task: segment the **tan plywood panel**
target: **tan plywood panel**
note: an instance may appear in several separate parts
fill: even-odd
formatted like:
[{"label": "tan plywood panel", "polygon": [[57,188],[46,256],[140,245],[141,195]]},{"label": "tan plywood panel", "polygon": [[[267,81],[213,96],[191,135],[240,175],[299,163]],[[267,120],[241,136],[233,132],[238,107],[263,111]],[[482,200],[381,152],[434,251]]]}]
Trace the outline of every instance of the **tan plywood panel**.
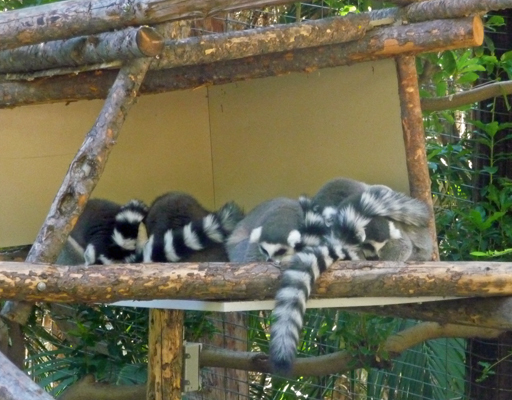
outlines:
[{"label": "tan plywood panel", "polygon": [[[150,202],[158,195],[170,190],[183,190],[194,194],[207,207],[213,207],[214,202],[211,163],[211,156],[206,90],[170,93],[142,97],[132,109],[109,160],[106,170],[92,197],[105,197],[122,203],[134,197]],[[35,238],[71,161],[101,109],[102,101],[85,101],[67,105],[59,104],[25,107],[9,110],[0,110],[1,125],[0,176],[0,247],[30,243]]]},{"label": "tan plywood panel", "polygon": [[392,59],[331,69],[324,69],[308,74],[294,74],[218,86],[209,89],[215,191],[217,205],[229,199],[236,199],[248,209],[266,198],[284,195],[294,197],[304,193],[312,194],[326,181],[337,176],[350,177],[372,183],[382,183],[402,191],[408,191],[406,164],[402,134],[395,64]]}]

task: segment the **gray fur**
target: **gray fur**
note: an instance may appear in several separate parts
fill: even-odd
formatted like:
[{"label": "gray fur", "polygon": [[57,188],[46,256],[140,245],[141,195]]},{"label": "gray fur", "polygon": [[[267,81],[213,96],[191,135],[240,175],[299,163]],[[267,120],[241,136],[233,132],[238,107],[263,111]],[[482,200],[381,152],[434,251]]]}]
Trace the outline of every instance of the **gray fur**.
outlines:
[{"label": "gray fur", "polygon": [[[250,262],[267,261],[267,257],[261,252],[260,247],[261,242],[280,244],[284,246],[288,246],[287,239],[290,232],[299,229],[304,219],[304,215],[301,207],[298,201],[287,198],[281,197],[263,202],[250,211],[244,219],[240,221],[228,239],[226,244],[229,260],[235,262]],[[261,234],[257,243],[250,243],[251,232],[261,226]]]}]

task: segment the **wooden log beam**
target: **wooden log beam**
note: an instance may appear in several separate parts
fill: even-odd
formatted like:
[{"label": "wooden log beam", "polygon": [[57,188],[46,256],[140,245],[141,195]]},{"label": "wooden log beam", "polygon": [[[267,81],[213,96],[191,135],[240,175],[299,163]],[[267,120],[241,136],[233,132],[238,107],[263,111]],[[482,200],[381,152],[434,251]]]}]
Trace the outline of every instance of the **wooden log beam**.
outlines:
[{"label": "wooden log beam", "polygon": [[119,67],[121,61],[127,61],[135,58],[152,57],[160,54],[164,47],[164,38],[151,27],[137,27],[95,35],[78,37],[65,40],[53,41],[35,45],[25,46],[11,50],[0,51],[0,73],[24,72],[67,67],[76,67],[84,65],[110,63],[117,61]]},{"label": "wooden log beam", "polygon": [[384,307],[369,307],[347,308],[347,310],[402,318],[436,322],[443,324],[451,323],[455,324],[512,331],[512,298],[504,297],[493,297],[489,298],[471,298],[456,300],[450,300],[439,302],[427,302],[420,304],[387,305]]},{"label": "wooden log beam", "polygon": [[180,310],[167,310],[151,309],[149,317],[148,366],[147,399],[158,400],[177,400],[181,399],[181,383],[183,356],[183,334],[184,312]]},{"label": "wooden log beam", "polygon": [[431,182],[428,168],[422,110],[421,111],[418,79],[414,55],[400,55],[396,59],[401,115],[402,129],[404,142],[410,192],[411,196],[421,200],[427,204],[431,213],[431,217],[428,225],[433,245],[432,260],[439,260],[439,250],[437,244],[437,235],[435,223],[431,187]]},{"label": "wooden log beam", "polygon": [[[12,300],[91,303],[98,302],[107,303],[122,300],[174,299],[219,300],[253,300],[274,298],[281,270],[271,264],[220,264],[216,263],[188,264],[119,264],[107,266],[65,266],[4,262],[0,266],[0,298]],[[315,288],[313,297],[322,298],[384,296],[466,296],[475,297],[507,296],[512,294],[512,264],[495,262],[436,262],[414,263],[357,261],[335,263],[323,274]]]},{"label": "wooden log beam", "polygon": [[24,400],[53,400],[53,398],[47,393],[27,375],[15,366],[4,354],[0,352],[0,398],[7,400],[23,399]]},{"label": "wooden log beam", "polygon": [[0,13],[0,35],[2,39],[0,46],[1,50],[49,41],[104,32],[131,26],[149,25],[167,21],[189,18],[203,18],[221,12],[228,12],[241,10],[249,8],[256,8],[286,3],[286,0],[218,0],[214,1],[204,0],[187,1],[177,0],[134,0],[130,1],[90,0],[69,0]]},{"label": "wooden log beam", "polygon": [[[366,14],[352,14],[345,17],[337,17],[292,24],[286,24],[254,29],[175,40],[167,40],[164,53],[159,56],[160,62],[155,62],[152,68],[159,69],[189,65],[209,63],[221,60],[227,60],[317,46],[341,43],[359,39],[364,35],[370,23],[370,16]],[[49,42],[0,52],[0,73],[12,73],[43,70],[53,68],[46,75],[64,74],[69,73],[69,67],[91,64],[103,64],[107,67],[114,61],[145,56],[157,56],[164,48],[163,39],[153,28],[141,27],[89,36]],[[8,79],[18,79],[17,75]],[[64,69],[56,72],[55,68]]]},{"label": "wooden log beam", "polygon": [[371,13],[372,19],[391,19],[397,21],[402,21],[411,23],[439,19],[446,19],[459,18],[477,14],[482,15],[490,11],[495,11],[512,8],[512,0],[426,0],[428,1],[414,2],[413,3],[401,8],[390,8],[372,11]]},{"label": "wooden log beam", "polygon": [[[119,71],[118,75],[113,85],[110,89],[103,108],[94,125],[87,135],[84,142],[72,162],[60,188],[50,208],[49,212],[25,261],[33,263],[39,262],[46,263],[55,261],[69,233],[75,224],[104,169],[109,155],[117,139],[120,130],[129,110],[134,103],[138,89],[149,67],[151,59],[144,58],[131,61]],[[20,303],[6,302],[0,314],[4,318],[21,324],[25,324],[31,312],[31,305],[27,303]]]},{"label": "wooden log beam", "polygon": [[[152,94],[176,90],[191,89],[203,86],[271,76],[277,76],[293,72],[300,72],[392,57],[404,53],[415,53],[439,51],[451,48],[461,48],[479,45],[483,40],[482,21],[478,16],[457,20],[436,21],[400,26],[387,26],[371,30],[360,40],[336,45],[324,46],[243,58],[235,60],[188,66],[149,72],[141,90],[142,94]],[[37,79],[33,81],[5,82],[0,85],[0,108],[4,108],[34,104],[104,98],[116,75],[115,71],[103,71],[99,73],[83,73],[78,75],[60,76]],[[167,64],[163,58],[159,65],[160,69]]]},{"label": "wooden log beam", "polygon": [[168,41],[158,63],[155,64],[155,69],[162,69],[187,65],[203,64],[219,61],[224,61],[267,54],[342,43],[360,39],[365,35],[370,23],[370,16],[366,14],[352,14],[342,17],[335,17],[290,24],[284,24],[261,28],[195,37],[174,41]]}]

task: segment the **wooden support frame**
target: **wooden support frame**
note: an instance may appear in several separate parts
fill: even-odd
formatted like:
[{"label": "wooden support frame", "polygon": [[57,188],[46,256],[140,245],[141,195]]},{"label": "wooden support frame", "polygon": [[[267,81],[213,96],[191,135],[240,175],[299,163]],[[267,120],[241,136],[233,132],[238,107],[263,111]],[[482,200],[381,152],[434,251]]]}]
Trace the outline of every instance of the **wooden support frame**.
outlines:
[{"label": "wooden support frame", "polygon": [[[147,394],[147,399],[180,399],[180,390],[183,313],[179,311],[152,310],[151,315],[150,354],[151,364]],[[432,204],[423,140],[423,130],[418,88],[413,55],[408,54],[396,57],[402,113],[402,124],[407,157],[411,194]],[[71,229],[75,220],[82,209],[95,183],[88,182],[84,187],[71,192],[59,192],[50,212],[49,216],[27,260],[29,262],[51,262],[55,257],[63,241]],[[213,9],[201,10],[206,2],[183,9],[178,9],[179,2],[173,1],[160,2],[173,7],[171,11],[154,8],[154,2],[141,0],[134,2],[133,9],[117,8],[114,13],[123,24],[118,27],[144,22],[142,10],[153,16],[150,22],[201,15],[209,15]],[[465,2],[461,0],[454,1],[456,6],[449,8],[443,16],[433,12],[433,6],[441,6],[441,0],[433,0],[427,3],[411,4],[402,10],[394,10],[390,13],[395,19],[404,18],[410,22],[421,21],[437,17],[441,18],[466,16],[461,10]],[[345,46],[353,49],[353,53],[342,62],[347,63],[393,56],[410,51],[405,43],[399,42],[387,47],[375,46],[375,36],[366,37],[367,45],[364,52],[354,43]],[[16,35],[5,38],[3,48],[9,48],[40,41],[41,37],[36,29],[29,35]],[[113,144],[117,127],[106,128],[106,136],[101,138],[107,149],[103,154],[96,154],[97,158],[104,161],[94,165],[98,179],[108,155],[108,149]],[[149,66],[149,60],[139,60],[132,63],[140,68],[135,79],[130,75],[134,85],[130,86],[134,96]],[[480,17],[472,17],[464,20],[467,26],[471,25],[469,32],[477,31],[481,25]],[[228,9],[241,9],[247,6],[247,1],[238,1],[232,4],[223,1],[221,7]],[[82,157],[73,173],[88,176],[91,165],[79,163]],[[494,0],[486,2],[496,9],[512,6],[509,0],[501,1]],[[418,52],[446,48],[446,42],[429,47],[421,46],[413,50]],[[28,11],[24,17],[30,22],[36,18],[47,19],[48,14],[32,14]],[[452,327],[435,325],[433,329],[449,335]],[[479,44],[471,38],[456,45],[467,46]],[[2,313],[4,317],[13,317],[12,308],[6,307]],[[122,122],[129,107],[129,101],[123,105],[121,116]],[[60,233],[50,242],[49,227]],[[250,4],[277,4],[277,1],[254,1]],[[46,291],[40,281],[36,286],[37,292]],[[373,53],[360,56],[370,48],[369,44],[373,44]],[[406,33],[406,28],[391,27],[397,32]],[[9,13],[2,16],[6,18],[3,28],[9,25]],[[396,351],[397,346],[388,343],[388,351]],[[67,1],[66,6],[79,6],[75,1]],[[482,11],[484,6],[477,5],[471,10]],[[408,4],[413,2],[408,0],[396,0],[401,4]],[[491,331],[488,337],[493,337],[499,332]],[[435,228],[432,223],[431,232],[435,236]],[[253,59],[249,58],[244,62],[251,64]],[[89,31],[76,30],[74,32],[89,33]],[[330,51],[326,46],[320,53]],[[303,70],[305,65],[301,65],[296,69]],[[44,394],[33,399],[45,398]],[[23,319],[11,318],[23,323]],[[96,7],[90,6],[93,11],[98,11]],[[438,259],[437,250],[433,259]],[[262,54],[254,54],[249,57],[260,56]],[[77,8],[72,10],[76,17]],[[118,76],[125,72],[124,67]],[[45,27],[51,30],[51,24]]]}]

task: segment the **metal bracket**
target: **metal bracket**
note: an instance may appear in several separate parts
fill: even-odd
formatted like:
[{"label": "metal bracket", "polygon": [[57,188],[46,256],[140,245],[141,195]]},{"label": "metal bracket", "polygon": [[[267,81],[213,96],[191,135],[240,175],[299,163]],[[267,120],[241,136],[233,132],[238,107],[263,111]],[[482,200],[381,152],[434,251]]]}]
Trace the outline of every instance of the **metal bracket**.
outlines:
[{"label": "metal bracket", "polygon": [[183,364],[182,391],[183,393],[197,391],[201,389],[201,385],[199,361],[199,355],[202,348],[202,343],[192,343],[184,342],[183,347]]}]

